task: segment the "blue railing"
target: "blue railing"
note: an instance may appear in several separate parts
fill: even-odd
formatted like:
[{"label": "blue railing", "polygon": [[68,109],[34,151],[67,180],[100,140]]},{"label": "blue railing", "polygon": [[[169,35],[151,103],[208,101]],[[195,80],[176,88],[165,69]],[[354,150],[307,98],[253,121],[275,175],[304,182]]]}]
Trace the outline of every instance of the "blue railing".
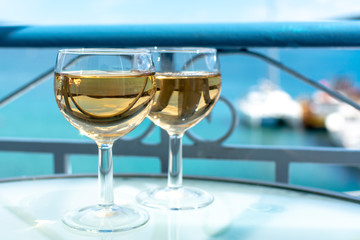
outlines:
[{"label": "blue railing", "polygon": [[156,46],[203,46],[229,49],[230,48],[235,49],[247,47],[356,47],[360,46],[360,23],[356,21],[342,21],[338,22],[309,22],[301,23],[297,22],[289,23],[250,23],[228,24],[196,24],[150,25],[101,26],[4,26],[0,28],[0,47],[133,47]]},{"label": "blue railing", "polygon": [[[0,47],[35,47],[39,48],[46,47],[135,47],[158,46],[197,46],[216,47],[220,54],[249,54],[248,48],[257,47],[277,47],[284,48],[307,47],[360,47],[360,22],[343,22],[274,23],[213,24],[152,25],[102,26],[6,26],[0,27]],[[224,139],[216,141],[202,141],[189,135],[193,145],[184,145],[184,157],[188,158],[269,161],[275,163],[275,181],[285,183],[289,182],[289,167],[291,163],[312,163],[360,166],[358,158],[360,151],[335,148],[306,147],[270,147],[258,146],[254,147],[236,146],[223,146]],[[92,142],[80,142],[72,140],[64,141],[52,140],[6,139],[2,138],[0,142],[0,151],[11,151],[53,153],[55,162],[54,167],[54,173],[68,173],[70,169],[67,155],[72,154],[78,154],[97,153]],[[144,156],[152,156],[160,159],[162,172],[167,172],[168,136],[163,131],[160,143],[156,144],[146,144],[141,141],[141,137],[130,140],[120,140],[121,148],[114,148],[114,154],[121,155]],[[11,101],[14,97],[18,97],[30,87],[52,76],[52,70],[50,69],[39,77],[0,100],[0,107]],[[299,74],[282,64],[275,61],[271,63],[304,81],[315,82]],[[338,94],[329,90],[331,95]],[[349,100],[349,104],[357,105]],[[233,116],[233,124],[237,117]],[[142,149],[141,153],[137,149]]]}]

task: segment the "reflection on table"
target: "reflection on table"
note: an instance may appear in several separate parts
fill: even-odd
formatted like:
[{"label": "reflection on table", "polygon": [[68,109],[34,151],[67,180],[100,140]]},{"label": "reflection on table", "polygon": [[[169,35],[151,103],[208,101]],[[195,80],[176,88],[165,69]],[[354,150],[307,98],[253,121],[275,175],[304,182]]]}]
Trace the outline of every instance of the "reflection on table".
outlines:
[{"label": "reflection on table", "polygon": [[[146,208],[152,219],[143,227],[123,233],[108,235],[83,234],[67,230],[61,222],[61,216],[68,210],[97,203],[97,177],[72,177],[70,178],[48,178],[32,180],[8,181],[0,183],[0,219],[1,239],[100,239],[168,239],[172,240],[189,239],[244,239],[248,240],[262,239],[325,239],[329,240],[354,239],[360,239],[360,201],[343,199],[314,193],[269,186],[230,181],[214,180],[184,179],[187,185],[201,188],[210,192],[214,195],[215,199],[214,203],[206,208],[190,211],[174,212],[162,211]],[[135,200],[136,194],[145,189],[158,187],[166,184],[166,178],[156,177],[124,176],[116,177],[114,182],[115,202],[121,204],[137,204]]]}]

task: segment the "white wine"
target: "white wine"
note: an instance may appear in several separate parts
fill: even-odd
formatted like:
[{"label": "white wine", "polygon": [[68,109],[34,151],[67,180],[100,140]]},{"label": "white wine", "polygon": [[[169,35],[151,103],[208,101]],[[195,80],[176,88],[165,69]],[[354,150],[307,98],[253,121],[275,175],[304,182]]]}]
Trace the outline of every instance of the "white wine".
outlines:
[{"label": "white wine", "polygon": [[212,109],[220,96],[221,86],[221,76],[219,73],[197,72],[182,72],[178,73],[156,73],[156,84],[157,88],[155,98],[149,117],[154,123],[170,133],[175,134],[181,134],[188,129],[194,126],[206,116]]},{"label": "white wine", "polygon": [[155,93],[154,73],[124,72],[83,71],[82,71],[67,71],[69,72],[55,73],[55,94],[57,103],[62,113],[69,122],[83,133],[96,141],[105,142],[111,142],[127,134],[140,124],[150,111],[151,106]]}]

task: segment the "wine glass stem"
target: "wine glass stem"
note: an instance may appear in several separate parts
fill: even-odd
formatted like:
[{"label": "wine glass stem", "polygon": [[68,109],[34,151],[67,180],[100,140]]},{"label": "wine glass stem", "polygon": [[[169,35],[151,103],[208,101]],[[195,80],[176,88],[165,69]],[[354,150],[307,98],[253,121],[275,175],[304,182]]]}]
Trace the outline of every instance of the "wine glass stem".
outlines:
[{"label": "wine glass stem", "polygon": [[112,148],[112,144],[98,144],[99,152],[99,163],[98,174],[99,196],[99,205],[104,206],[109,206],[113,205],[113,171]]},{"label": "wine glass stem", "polygon": [[183,134],[170,134],[169,143],[169,158],[168,179],[168,187],[173,189],[180,188],[182,185],[182,138]]}]

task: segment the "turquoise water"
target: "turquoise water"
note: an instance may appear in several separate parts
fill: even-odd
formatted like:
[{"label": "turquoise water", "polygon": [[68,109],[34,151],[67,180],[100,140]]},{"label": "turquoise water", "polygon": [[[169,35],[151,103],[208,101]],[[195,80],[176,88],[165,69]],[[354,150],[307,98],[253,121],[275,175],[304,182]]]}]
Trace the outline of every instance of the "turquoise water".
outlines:
[{"label": "turquoise water", "polygon": [[[86,139],[64,119],[57,107],[54,99],[52,78],[37,87],[4,107],[0,109],[0,137],[75,139]],[[339,75],[349,76],[357,85],[359,81],[360,71],[358,65],[360,61],[360,52],[352,50],[306,49],[297,50],[287,49],[279,51],[280,60],[307,76],[315,80],[326,79],[330,80]],[[3,87],[0,88],[0,98],[36,77],[54,65],[57,49],[0,49],[0,80]],[[326,132],[310,132],[298,129],[276,128],[250,129],[240,124],[225,144],[243,144],[297,146],[332,146]],[[257,59],[242,55],[228,55],[220,57],[223,79],[223,86],[222,95],[234,103],[246,94],[248,90],[267,74],[268,69],[266,64]],[[294,164],[291,168],[291,182],[296,184],[340,190],[351,190],[360,189],[360,177],[356,168],[340,168],[336,166],[321,167],[316,165]],[[184,173],[194,175],[215,175],[223,177],[237,177],[268,181],[274,181],[273,164],[259,162],[209,161],[184,159]],[[0,177],[13,177],[17,176],[51,174],[53,168],[51,155],[46,154],[10,153],[0,153]],[[211,122],[204,121],[192,129],[196,134],[208,139],[219,137],[225,132],[230,122],[230,112],[221,101],[214,109]],[[158,159],[148,159],[128,157],[114,158],[114,172],[129,172],[152,173],[161,171]],[[284,73],[280,73],[280,86],[294,97],[309,95],[314,91],[312,87]],[[97,156],[84,156],[74,155],[70,157],[74,173],[97,172]],[[137,135],[149,124],[148,119],[129,135]],[[158,140],[159,132],[157,129],[146,141],[151,142]],[[310,176],[317,176],[316,181],[303,177],[310,172]],[[189,139],[184,139],[184,144],[190,144]]]}]

